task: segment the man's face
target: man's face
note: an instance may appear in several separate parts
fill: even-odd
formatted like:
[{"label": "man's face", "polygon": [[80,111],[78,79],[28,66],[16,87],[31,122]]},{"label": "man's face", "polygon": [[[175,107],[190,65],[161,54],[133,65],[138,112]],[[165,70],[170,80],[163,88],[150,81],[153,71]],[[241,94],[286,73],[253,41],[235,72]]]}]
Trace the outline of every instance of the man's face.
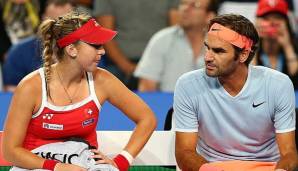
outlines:
[{"label": "man's face", "polygon": [[239,64],[239,60],[238,57],[235,57],[235,50],[233,46],[229,43],[225,41],[214,35],[212,35],[208,34],[205,43],[206,49],[207,47],[205,59],[206,73],[208,76],[215,77],[227,76],[234,72],[236,68]]},{"label": "man's face", "polygon": [[204,27],[207,23],[208,22],[206,18],[207,18],[207,14],[209,13],[207,10],[209,0],[182,0],[180,1],[179,10],[179,23],[183,28],[187,28],[195,26],[199,26],[197,25]]},{"label": "man's face", "polygon": [[47,6],[45,10],[44,17],[44,18],[55,19],[59,17],[60,16],[64,15],[72,10],[73,8],[71,4],[59,5],[51,4]]}]

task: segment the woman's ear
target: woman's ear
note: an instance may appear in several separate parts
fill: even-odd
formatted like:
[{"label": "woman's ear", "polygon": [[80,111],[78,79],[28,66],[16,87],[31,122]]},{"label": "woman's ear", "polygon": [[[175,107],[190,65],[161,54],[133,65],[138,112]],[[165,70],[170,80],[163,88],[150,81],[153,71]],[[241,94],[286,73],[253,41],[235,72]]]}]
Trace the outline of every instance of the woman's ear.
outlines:
[{"label": "woman's ear", "polygon": [[72,58],[76,58],[78,51],[76,47],[72,44],[71,44],[67,46],[66,45],[65,50],[66,54],[70,56]]}]

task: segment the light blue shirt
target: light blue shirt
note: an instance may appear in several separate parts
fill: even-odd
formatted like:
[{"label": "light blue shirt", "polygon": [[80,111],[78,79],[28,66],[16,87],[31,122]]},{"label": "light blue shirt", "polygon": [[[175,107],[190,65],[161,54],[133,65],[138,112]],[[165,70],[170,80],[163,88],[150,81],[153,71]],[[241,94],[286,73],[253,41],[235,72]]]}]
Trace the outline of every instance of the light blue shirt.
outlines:
[{"label": "light blue shirt", "polygon": [[237,95],[233,97],[225,90],[216,77],[211,77],[207,76],[204,69],[197,70],[187,73],[180,77],[177,83],[174,94],[174,114],[176,131],[181,132],[198,132],[200,140],[197,146],[197,152],[210,162],[216,161],[235,160],[274,161],[278,161],[279,157],[279,152],[275,138],[275,133],[283,133],[295,130],[295,98],[293,86],[289,78],[284,74],[274,70],[260,66],[249,66],[248,78],[243,88]]},{"label": "light blue shirt", "polygon": [[167,92],[173,92],[174,90],[177,79],[183,74],[190,71],[204,67],[204,62],[205,48],[203,45],[199,55],[195,57],[190,43],[184,31],[180,26],[176,25],[163,29],[155,34],[151,39],[148,44],[143,54],[141,59],[138,64],[134,74],[137,77],[149,79],[158,82],[158,87],[160,91]]}]

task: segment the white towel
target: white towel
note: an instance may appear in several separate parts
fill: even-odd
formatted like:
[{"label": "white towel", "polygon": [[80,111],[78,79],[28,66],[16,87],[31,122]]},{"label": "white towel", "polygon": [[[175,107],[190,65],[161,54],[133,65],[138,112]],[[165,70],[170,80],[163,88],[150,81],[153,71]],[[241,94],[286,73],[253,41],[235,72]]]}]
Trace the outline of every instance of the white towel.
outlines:
[{"label": "white towel", "polygon": [[[94,154],[90,151],[88,144],[87,144],[83,142],[71,141],[68,141],[64,142],[60,142],[47,144],[39,147],[31,151],[41,157],[48,159],[55,159],[60,161],[64,163],[68,163],[80,166],[81,167],[85,168],[89,171],[119,171],[118,169],[113,166],[109,164],[96,164],[94,159],[90,157]],[[10,169],[10,171],[28,171],[28,169],[23,169],[15,166]],[[47,171],[44,169],[34,169],[34,171]]]}]

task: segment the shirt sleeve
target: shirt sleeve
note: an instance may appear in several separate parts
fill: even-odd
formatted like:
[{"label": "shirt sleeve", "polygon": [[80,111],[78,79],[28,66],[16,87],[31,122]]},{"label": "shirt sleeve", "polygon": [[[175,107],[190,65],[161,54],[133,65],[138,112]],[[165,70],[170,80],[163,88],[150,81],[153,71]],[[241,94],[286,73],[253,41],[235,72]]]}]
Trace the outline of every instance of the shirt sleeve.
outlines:
[{"label": "shirt sleeve", "polygon": [[177,82],[174,93],[174,107],[173,105],[174,111],[175,131],[182,132],[198,132],[198,128],[199,124],[198,121],[198,117],[195,111],[194,107],[193,102],[191,99],[190,92],[185,91],[190,89],[186,87],[188,84],[183,82],[183,79],[180,77]]},{"label": "shirt sleeve", "polygon": [[281,79],[275,84],[276,86],[274,96],[274,125],[277,134],[278,133],[283,133],[293,131],[295,130],[296,119],[295,110],[295,95],[293,85],[290,79],[289,78],[285,76],[285,79]]},{"label": "shirt sleeve", "polygon": [[18,85],[19,82],[25,77],[27,73],[25,68],[24,68],[26,63],[23,63],[22,58],[23,60],[23,53],[25,52],[20,50],[18,45],[15,45],[11,47],[7,55],[7,58],[3,66],[3,79],[4,85]]},{"label": "shirt sleeve", "polygon": [[93,13],[94,16],[97,17],[101,16],[102,15],[114,15],[113,12],[112,4],[110,3],[113,3],[109,0],[95,0],[93,3],[94,8]]},{"label": "shirt sleeve", "polygon": [[144,51],[144,52],[140,60],[134,73],[135,76],[140,78],[144,78],[156,81],[160,82],[162,74],[163,70],[165,67],[165,59],[166,51],[168,50],[167,45],[167,41],[165,41],[165,37],[161,36],[157,33],[152,37]]}]

